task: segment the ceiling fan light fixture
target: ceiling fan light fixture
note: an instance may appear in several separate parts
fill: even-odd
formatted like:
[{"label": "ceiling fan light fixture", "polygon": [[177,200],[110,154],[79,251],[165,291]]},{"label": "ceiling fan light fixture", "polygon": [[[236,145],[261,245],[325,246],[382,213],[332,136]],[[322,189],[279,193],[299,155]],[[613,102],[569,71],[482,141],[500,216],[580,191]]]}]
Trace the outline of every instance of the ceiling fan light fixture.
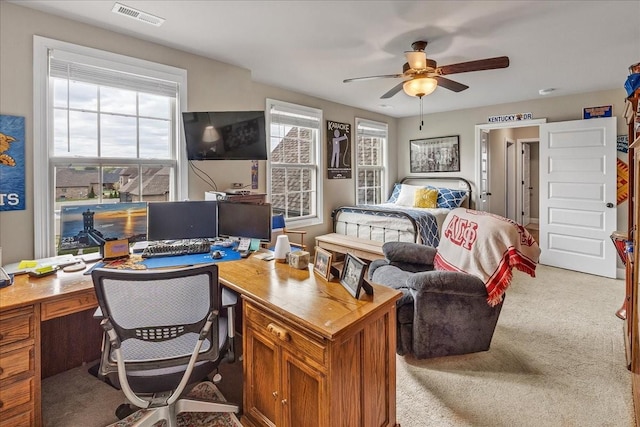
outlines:
[{"label": "ceiling fan light fixture", "polygon": [[416,70],[423,70],[427,67],[427,63],[426,56],[425,52],[419,51],[410,51],[405,53],[406,59],[411,69]]},{"label": "ceiling fan light fixture", "polygon": [[433,78],[429,77],[417,77],[407,81],[403,85],[403,89],[406,94],[410,96],[422,97],[430,94],[436,89],[437,85],[437,80]]}]

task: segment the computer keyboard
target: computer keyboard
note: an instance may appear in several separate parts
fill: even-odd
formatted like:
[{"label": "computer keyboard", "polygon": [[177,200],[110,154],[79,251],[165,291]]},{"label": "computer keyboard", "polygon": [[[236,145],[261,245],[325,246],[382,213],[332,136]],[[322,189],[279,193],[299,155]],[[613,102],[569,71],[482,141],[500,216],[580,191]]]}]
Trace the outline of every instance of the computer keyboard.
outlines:
[{"label": "computer keyboard", "polygon": [[150,242],[148,246],[143,251],[141,255],[144,258],[148,258],[168,256],[186,255],[190,254],[209,253],[211,244],[206,240],[181,240],[174,242]]}]

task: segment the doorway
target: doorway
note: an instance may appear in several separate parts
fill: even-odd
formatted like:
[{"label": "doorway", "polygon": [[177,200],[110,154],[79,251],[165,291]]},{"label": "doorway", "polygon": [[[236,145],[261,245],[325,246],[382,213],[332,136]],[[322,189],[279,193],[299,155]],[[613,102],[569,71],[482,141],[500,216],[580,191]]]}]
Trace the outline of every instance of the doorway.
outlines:
[{"label": "doorway", "polygon": [[[538,141],[539,125],[546,122],[546,118],[520,122],[476,125],[477,152],[480,153],[476,176],[478,187],[476,205],[478,210],[485,211],[511,219],[533,229],[536,236],[539,212],[538,171],[539,167],[538,158],[539,146]],[[523,150],[528,152],[527,158],[522,155]]]},{"label": "doorway", "polygon": [[[506,186],[499,184],[505,180],[483,179],[481,177],[504,173],[508,169],[505,164],[498,166],[494,162],[508,158],[500,150],[507,150],[509,137],[513,139],[512,131],[516,128],[533,127],[536,135],[521,135],[515,138],[517,146],[521,144],[520,155],[516,156],[520,163],[515,175],[519,177],[522,209],[515,213],[519,223],[527,222],[535,231],[535,217],[538,216],[538,241],[541,250],[540,263],[561,268],[609,277],[615,277],[616,255],[608,237],[616,228],[616,184],[615,167],[616,151],[615,140],[616,118],[608,118],[570,121],[547,124],[545,119],[532,120],[524,122],[476,125],[476,181],[478,185],[476,209],[480,210],[487,205],[491,208],[486,210],[506,217]],[[532,159],[537,138],[539,160],[534,168]],[[539,206],[534,206],[533,197],[527,197],[527,191],[532,195],[538,194]],[[490,144],[493,129],[498,137],[498,143]],[[494,199],[488,203],[483,202],[483,198]],[[539,171],[539,177],[533,177],[534,171]],[[482,140],[490,142],[483,145]]]}]

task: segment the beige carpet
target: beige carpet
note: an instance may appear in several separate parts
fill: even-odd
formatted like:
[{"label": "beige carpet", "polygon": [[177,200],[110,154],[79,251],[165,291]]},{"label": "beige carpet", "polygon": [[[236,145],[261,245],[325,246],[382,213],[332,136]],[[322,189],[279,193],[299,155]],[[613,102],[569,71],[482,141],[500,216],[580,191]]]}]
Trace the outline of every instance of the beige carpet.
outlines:
[{"label": "beige carpet", "polygon": [[[418,361],[410,358],[397,357],[397,418],[402,427],[446,426],[537,427],[629,427],[634,425],[630,377],[624,357],[622,323],[614,314],[624,299],[624,282],[542,266],[538,266],[536,279],[516,271],[501,314],[490,350],[482,353]],[[45,426],[60,427],[101,427],[116,421],[112,411],[122,402],[122,394],[86,373],[86,368],[78,368],[47,379],[43,383],[43,414]],[[220,388],[230,401],[240,403],[242,362],[222,366],[235,371],[224,373]]]},{"label": "beige carpet", "polygon": [[[87,372],[87,366],[82,366],[43,380],[42,407],[43,421],[44,427],[126,427],[132,424],[138,417],[137,413],[119,421],[115,415],[115,410],[120,404],[125,402],[124,394],[96,378]],[[236,427],[241,425],[236,416],[232,414],[185,413],[178,416],[178,427]],[[223,401],[227,400],[212,382],[203,382],[195,386],[188,395],[201,399],[215,401]],[[165,425],[162,421],[159,426]]]},{"label": "beige carpet", "polygon": [[425,360],[397,357],[397,397],[398,419],[403,427],[434,426],[477,426],[506,427],[518,426],[599,427],[608,426],[625,427],[634,425],[630,375],[625,363],[622,323],[614,314],[624,299],[624,281],[609,279],[538,265],[536,279],[519,272],[514,273],[514,281],[509,289],[489,352]]}]

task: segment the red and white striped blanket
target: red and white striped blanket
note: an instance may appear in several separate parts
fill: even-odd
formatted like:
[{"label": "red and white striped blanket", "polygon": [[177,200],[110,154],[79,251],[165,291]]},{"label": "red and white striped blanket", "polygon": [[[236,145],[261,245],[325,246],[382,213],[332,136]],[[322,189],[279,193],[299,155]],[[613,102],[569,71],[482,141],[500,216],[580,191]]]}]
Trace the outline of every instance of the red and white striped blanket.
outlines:
[{"label": "red and white striped blanket", "polygon": [[538,244],[523,226],[509,219],[485,212],[461,208],[456,208],[448,214],[442,226],[442,233],[434,262],[436,269],[463,272],[479,277],[486,285],[489,305],[493,306],[501,302],[503,294],[511,282],[513,267],[534,277],[540,251]]}]

